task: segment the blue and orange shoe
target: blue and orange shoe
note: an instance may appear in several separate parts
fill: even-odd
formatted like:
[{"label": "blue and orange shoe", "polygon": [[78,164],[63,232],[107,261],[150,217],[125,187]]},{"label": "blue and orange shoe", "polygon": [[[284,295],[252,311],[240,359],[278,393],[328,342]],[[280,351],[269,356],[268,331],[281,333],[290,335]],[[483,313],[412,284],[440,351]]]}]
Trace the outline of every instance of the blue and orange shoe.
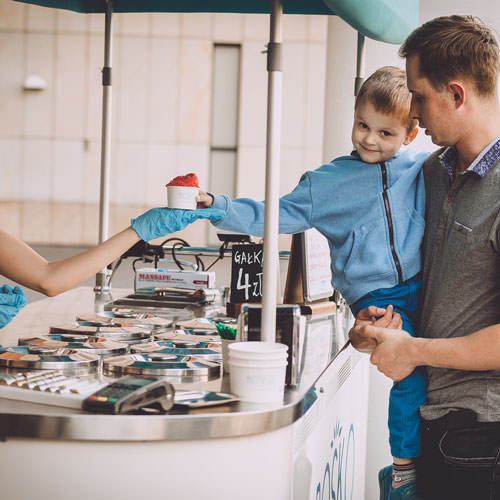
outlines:
[{"label": "blue and orange shoe", "polygon": [[379,471],[378,476],[380,491],[380,500],[421,500],[417,495],[416,486],[416,482],[414,481],[409,482],[394,489],[392,486],[392,464]]}]

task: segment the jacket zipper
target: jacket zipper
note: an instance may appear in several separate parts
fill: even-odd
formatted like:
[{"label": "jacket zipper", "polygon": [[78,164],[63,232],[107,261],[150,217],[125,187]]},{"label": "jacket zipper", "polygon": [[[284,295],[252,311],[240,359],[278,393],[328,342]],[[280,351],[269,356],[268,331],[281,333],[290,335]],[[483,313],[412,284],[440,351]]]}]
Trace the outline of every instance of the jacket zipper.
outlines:
[{"label": "jacket zipper", "polygon": [[398,276],[398,284],[403,281],[402,271],[400,262],[395,250],[394,239],[394,230],[388,197],[387,190],[388,190],[387,181],[387,169],[384,161],[380,163],[382,173],[383,193],[382,193],[387,220],[389,233],[390,244],[390,248],[397,272]]}]

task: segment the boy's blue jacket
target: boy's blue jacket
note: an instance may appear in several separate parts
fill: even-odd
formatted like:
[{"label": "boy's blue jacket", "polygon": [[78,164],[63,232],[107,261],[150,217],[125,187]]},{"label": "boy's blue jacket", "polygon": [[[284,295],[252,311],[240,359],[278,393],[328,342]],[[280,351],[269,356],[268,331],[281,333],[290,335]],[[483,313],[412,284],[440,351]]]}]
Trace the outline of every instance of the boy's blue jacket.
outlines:
[{"label": "boy's blue jacket", "polygon": [[[349,156],[340,157],[316,170],[305,172],[294,190],[280,199],[279,224],[279,233],[298,233],[313,227],[326,237],[330,245],[331,259],[332,283],[350,305],[369,292],[381,288],[390,288],[418,273],[421,267],[420,247],[424,230],[425,193],[422,166],[428,154],[403,149],[386,162],[372,164],[364,163],[356,152]],[[245,198],[232,200],[226,195],[215,195],[212,207],[223,209],[227,216],[212,224],[220,229],[260,236],[264,234],[264,203]]]}]

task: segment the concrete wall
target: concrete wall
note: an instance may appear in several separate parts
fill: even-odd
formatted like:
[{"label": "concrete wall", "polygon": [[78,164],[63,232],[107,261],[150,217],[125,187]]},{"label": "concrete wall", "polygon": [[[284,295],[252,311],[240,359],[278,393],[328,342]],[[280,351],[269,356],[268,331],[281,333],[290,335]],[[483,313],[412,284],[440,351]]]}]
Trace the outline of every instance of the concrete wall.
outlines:
[{"label": "concrete wall", "polygon": [[[110,234],[126,227],[130,218],[149,207],[165,203],[165,184],[174,176],[192,171],[198,174],[202,188],[208,184],[213,43],[241,44],[241,86],[236,187],[236,195],[264,199],[265,148],[267,88],[266,55],[262,53],[269,38],[269,17],[265,15],[211,14],[174,14],[114,14],[111,200]],[[40,244],[85,245],[97,243],[100,154],[104,15],[88,15],[0,0],[0,165],[2,176],[0,187],[0,216],[3,228],[31,243]],[[326,34],[326,18],[321,16],[284,16],[284,85],[281,193],[285,193],[294,186],[303,171],[320,165],[322,144]],[[198,222],[181,235],[194,246],[206,244],[205,222]],[[44,91],[23,91],[23,81],[31,74],[41,75],[48,85]]]}]

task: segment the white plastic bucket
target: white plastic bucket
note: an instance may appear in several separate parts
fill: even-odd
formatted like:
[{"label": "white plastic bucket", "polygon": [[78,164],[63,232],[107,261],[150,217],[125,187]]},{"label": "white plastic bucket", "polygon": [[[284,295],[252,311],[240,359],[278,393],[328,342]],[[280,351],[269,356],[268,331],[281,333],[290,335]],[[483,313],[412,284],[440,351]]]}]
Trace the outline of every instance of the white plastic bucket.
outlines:
[{"label": "white plastic bucket", "polygon": [[285,383],[286,365],[286,360],[279,363],[274,362],[269,366],[234,361],[229,359],[230,373],[230,382],[231,392],[239,397],[242,402],[267,403],[281,402],[283,400]]},{"label": "white plastic bucket", "polygon": [[268,403],[282,402],[284,393],[287,358],[286,353],[287,345],[267,342],[236,342],[229,345],[229,367],[231,392],[236,395],[244,402]]},{"label": "white plastic bucket", "polygon": [[234,342],[229,346],[230,358],[244,360],[259,360],[286,359],[288,347],[284,344],[271,342],[250,341],[246,342]]},{"label": "white plastic bucket", "polygon": [[250,363],[257,366],[273,366],[275,365],[280,366],[288,361],[286,357],[279,359],[270,359],[272,360],[264,359],[247,360],[235,357],[231,354],[229,354],[228,361],[230,364],[231,362],[238,363]]}]

